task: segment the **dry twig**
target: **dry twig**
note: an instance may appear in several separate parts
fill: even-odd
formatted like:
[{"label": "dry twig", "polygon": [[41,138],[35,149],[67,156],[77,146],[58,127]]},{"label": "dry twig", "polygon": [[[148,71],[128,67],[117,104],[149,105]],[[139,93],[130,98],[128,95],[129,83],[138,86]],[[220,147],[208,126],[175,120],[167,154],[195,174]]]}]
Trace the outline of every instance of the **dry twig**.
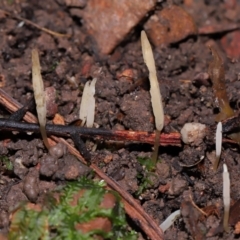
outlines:
[{"label": "dry twig", "polygon": [[53,31],[48,29],[44,27],[42,27],[35,23],[27,19],[17,16],[16,16],[11,13],[4,10],[0,9],[1,12],[6,15],[12,18],[25,22],[25,23],[34,27],[38,29],[47,33],[56,37],[71,37],[71,35],[69,34],[64,34]]}]

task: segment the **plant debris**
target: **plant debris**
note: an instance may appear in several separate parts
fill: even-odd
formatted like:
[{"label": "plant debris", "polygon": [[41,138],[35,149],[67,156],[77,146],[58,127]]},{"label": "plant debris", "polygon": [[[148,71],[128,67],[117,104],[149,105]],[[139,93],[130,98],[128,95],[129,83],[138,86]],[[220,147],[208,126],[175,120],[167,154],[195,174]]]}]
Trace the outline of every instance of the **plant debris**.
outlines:
[{"label": "plant debris", "polygon": [[230,106],[229,101],[226,90],[225,79],[225,75],[223,61],[215,48],[211,46],[210,49],[212,53],[213,57],[213,59],[211,63],[210,61],[209,67],[209,71],[208,71],[213,84],[213,88],[216,99],[217,107],[219,107],[220,113],[216,115],[215,119],[218,122],[234,116],[234,112]]}]

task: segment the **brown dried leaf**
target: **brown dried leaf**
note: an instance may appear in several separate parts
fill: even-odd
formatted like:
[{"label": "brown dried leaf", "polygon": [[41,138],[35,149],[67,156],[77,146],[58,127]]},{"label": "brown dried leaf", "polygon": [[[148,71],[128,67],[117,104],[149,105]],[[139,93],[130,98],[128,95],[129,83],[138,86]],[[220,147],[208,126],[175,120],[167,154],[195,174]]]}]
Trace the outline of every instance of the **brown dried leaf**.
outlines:
[{"label": "brown dried leaf", "polygon": [[194,20],[191,15],[186,12],[185,10],[177,6],[173,5],[164,9],[159,11],[149,19],[145,26],[145,29],[150,38],[152,42],[155,46],[159,46],[163,44],[168,44],[176,42],[182,40],[190,35],[194,35],[197,33],[197,29]]},{"label": "brown dried leaf", "polygon": [[229,100],[227,95],[225,83],[225,74],[224,70],[223,61],[217,51],[214,47],[210,47],[211,52],[212,50],[213,60],[210,62],[209,67],[209,73],[213,86],[214,93],[217,101],[220,112],[216,117],[216,121],[221,121],[233,116],[234,116],[234,113],[232,109],[229,104]]}]

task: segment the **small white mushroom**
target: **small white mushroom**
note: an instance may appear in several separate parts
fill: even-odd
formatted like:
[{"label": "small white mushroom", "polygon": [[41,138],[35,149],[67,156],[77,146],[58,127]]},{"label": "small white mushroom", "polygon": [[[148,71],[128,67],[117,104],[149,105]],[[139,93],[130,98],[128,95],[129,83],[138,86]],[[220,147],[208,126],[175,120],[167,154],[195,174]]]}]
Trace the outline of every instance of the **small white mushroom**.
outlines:
[{"label": "small white mushroom", "polygon": [[221,155],[222,143],[222,124],[220,121],[217,125],[216,132],[216,159],[214,163],[214,167],[213,165],[214,170],[218,170],[217,169],[219,163],[219,160]]}]

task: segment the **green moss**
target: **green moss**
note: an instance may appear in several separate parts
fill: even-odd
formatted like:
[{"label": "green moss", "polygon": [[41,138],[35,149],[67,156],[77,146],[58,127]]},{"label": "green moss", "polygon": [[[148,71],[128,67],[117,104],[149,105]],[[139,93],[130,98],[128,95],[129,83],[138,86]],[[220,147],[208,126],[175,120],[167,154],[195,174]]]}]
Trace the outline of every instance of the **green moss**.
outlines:
[{"label": "green moss", "polygon": [[137,157],[137,161],[143,166],[145,166],[145,168],[147,171],[151,171],[155,170],[155,164],[156,166],[155,162],[153,162],[151,158],[148,158],[144,157],[146,158],[141,157]]},{"label": "green moss", "polygon": [[[127,230],[127,225],[124,210],[117,194],[111,191],[117,199],[117,203],[114,208],[106,209],[100,207],[100,204],[105,194],[109,192],[109,191],[105,189],[102,181],[98,182],[94,182],[85,178],[81,178],[78,182],[69,182],[60,192],[60,197],[58,201],[53,196],[49,196],[43,205],[41,211],[30,210],[26,205],[21,207],[14,217],[10,227],[9,240],[22,239],[36,240],[41,239],[69,240],[74,239],[87,240],[96,239],[96,235],[103,237],[105,239],[137,239],[136,233]],[[84,233],[83,233],[75,228],[76,224],[85,223],[97,217],[104,217],[109,219],[112,224],[112,230],[109,232],[105,232],[101,229],[97,229]],[[76,204],[72,204],[74,194],[78,193],[80,190],[84,190],[83,195],[79,197]]]},{"label": "green moss", "polygon": [[54,61],[50,67],[49,71],[52,72],[56,69],[59,64],[59,61]]},{"label": "green moss", "polygon": [[13,165],[9,158],[6,156],[0,156],[0,162],[2,162],[2,163],[5,167],[7,170],[12,171],[13,169]]},{"label": "green moss", "polygon": [[137,175],[138,183],[139,187],[137,192],[134,194],[138,197],[139,196],[145,191],[152,186],[153,182],[149,179],[152,177],[157,177],[157,175],[152,171],[155,171],[155,167],[156,163],[152,161],[152,159],[151,158],[147,158],[137,157],[138,162],[143,166],[144,172],[140,174]]}]

